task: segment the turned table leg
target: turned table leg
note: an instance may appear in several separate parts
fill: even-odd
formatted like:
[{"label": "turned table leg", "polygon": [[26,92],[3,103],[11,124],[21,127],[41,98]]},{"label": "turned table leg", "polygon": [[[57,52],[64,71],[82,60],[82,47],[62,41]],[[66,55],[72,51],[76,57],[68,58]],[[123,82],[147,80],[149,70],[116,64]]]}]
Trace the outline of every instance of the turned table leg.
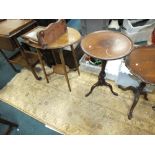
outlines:
[{"label": "turned table leg", "polygon": [[128,119],[131,120],[134,108],[135,108],[138,102],[140,95],[144,95],[144,99],[147,100],[148,100],[147,95],[146,91],[145,93],[144,90],[144,89],[146,85],[146,83],[142,82],[141,82],[138,87],[135,88],[135,87],[130,86],[125,88],[119,85],[118,86],[119,88],[125,91],[129,90],[133,91],[134,95],[134,98],[133,103],[129,111],[128,115]]},{"label": "turned table leg", "polygon": [[103,60],[102,61],[102,66],[100,74],[99,72],[98,80],[91,88],[89,92],[85,95],[85,97],[89,96],[91,94],[95,87],[100,86],[108,86],[113,94],[114,95],[118,96],[119,95],[115,92],[114,92],[112,87],[111,84],[107,83],[105,80],[106,72],[105,74],[105,69],[107,61]]},{"label": "turned table leg", "polygon": [[60,49],[59,54],[61,61],[61,62],[63,66],[64,73],[67,84],[70,92],[71,92],[71,86],[70,85],[68,76],[66,67],[64,58],[63,53],[63,49]]}]

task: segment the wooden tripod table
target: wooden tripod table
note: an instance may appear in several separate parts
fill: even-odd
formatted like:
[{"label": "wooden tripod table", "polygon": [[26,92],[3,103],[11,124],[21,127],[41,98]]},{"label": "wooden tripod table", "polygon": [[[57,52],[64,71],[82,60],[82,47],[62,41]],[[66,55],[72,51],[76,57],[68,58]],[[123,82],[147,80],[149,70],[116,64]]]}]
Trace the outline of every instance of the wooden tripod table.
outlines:
[{"label": "wooden tripod table", "polygon": [[106,75],[105,70],[106,64],[108,60],[115,60],[124,57],[130,53],[133,46],[133,44],[131,40],[126,36],[125,35],[118,32],[110,31],[106,31],[102,30],[104,31],[97,31],[89,34],[84,37],[81,42],[81,46],[83,50],[86,54],[90,56],[101,60],[102,62],[101,72],[100,73],[98,77],[98,81],[92,86],[89,92],[85,95],[86,97],[90,95],[96,86],[108,86],[113,94],[117,96],[118,96],[118,94],[114,92],[112,86],[104,80]]},{"label": "wooden tripod table", "polygon": [[[128,115],[128,119],[131,119],[132,117],[133,111],[138,102],[140,95],[143,95],[145,100],[148,100],[146,91],[144,91],[146,84],[151,84],[155,85],[155,46],[143,46],[133,49],[133,50],[129,56],[126,59],[125,63],[127,67],[134,76],[138,77],[141,81],[138,87],[137,88],[130,86],[126,88],[124,88],[120,86],[118,87],[126,91],[127,90],[132,90],[134,94],[134,98],[133,103],[131,107]],[[151,107],[154,109],[155,109],[155,106]]]},{"label": "wooden tripod table", "polygon": [[[81,37],[80,33],[75,29],[73,28],[67,27],[67,32],[64,34],[54,42],[52,43],[47,45],[46,49],[52,50],[57,49],[59,50],[59,54],[60,58],[62,64],[58,64],[56,61],[55,55],[53,51],[53,56],[55,60],[56,65],[53,68],[53,72],[59,74],[65,75],[66,80],[68,85],[69,91],[71,91],[71,89],[67,72],[69,71],[68,65],[67,67],[65,64],[65,62],[63,54],[63,48],[70,46],[74,61],[74,62],[76,66],[76,71],[77,69],[79,76],[80,74],[78,64],[76,59],[75,50],[73,46],[73,44],[74,44],[80,41]],[[43,60],[42,61],[41,50],[44,50],[40,45],[33,42],[25,39],[27,34],[26,34],[22,36],[24,37],[23,38],[27,44],[33,47],[37,50],[37,53],[41,63],[43,70],[44,74],[46,79],[48,83],[49,82],[47,73],[46,73]],[[27,33],[34,32],[35,32],[35,29],[34,29],[31,31]]]}]

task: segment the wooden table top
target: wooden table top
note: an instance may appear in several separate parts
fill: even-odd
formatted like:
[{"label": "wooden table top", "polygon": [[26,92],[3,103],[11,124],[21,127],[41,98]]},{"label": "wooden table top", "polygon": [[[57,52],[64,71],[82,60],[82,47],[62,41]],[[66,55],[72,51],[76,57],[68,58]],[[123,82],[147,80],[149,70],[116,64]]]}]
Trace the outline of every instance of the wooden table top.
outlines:
[{"label": "wooden table top", "polygon": [[81,46],[84,52],[89,55],[95,58],[97,58],[103,60],[112,60],[121,58],[129,54],[130,53],[132,48],[133,48],[133,44],[131,40],[128,37],[121,33],[113,31],[103,30],[101,31],[97,31],[89,34],[84,37],[81,42]]},{"label": "wooden table top", "polygon": [[[63,48],[73,44],[77,42],[81,39],[81,35],[80,34],[76,29],[69,27],[67,27],[67,32],[64,34],[54,42],[50,44],[47,44],[49,45],[45,48],[48,49],[54,49]],[[25,42],[31,46],[37,48],[41,49],[43,48],[39,45],[30,41],[30,40],[25,39]],[[23,36],[23,40],[25,38],[24,34]]]},{"label": "wooden table top", "polygon": [[11,20],[7,19],[8,20],[4,20],[0,22],[0,36],[9,36],[15,33],[19,30],[21,29],[27,25],[33,22],[33,20],[23,20],[17,19],[13,20],[15,19]]},{"label": "wooden table top", "polygon": [[138,47],[134,49],[133,50],[129,56],[128,56],[126,61],[126,65],[132,73],[144,82],[146,83],[155,84],[155,46],[141,46],[143,47]]}]

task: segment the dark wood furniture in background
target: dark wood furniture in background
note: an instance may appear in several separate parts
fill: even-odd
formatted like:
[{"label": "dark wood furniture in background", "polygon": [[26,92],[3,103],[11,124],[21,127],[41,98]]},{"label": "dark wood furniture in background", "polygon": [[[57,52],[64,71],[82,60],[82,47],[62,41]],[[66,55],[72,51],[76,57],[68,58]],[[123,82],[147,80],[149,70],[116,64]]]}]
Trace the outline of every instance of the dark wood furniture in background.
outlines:
[{"label": "dark wood furniture in background", "polygon": [[[79,41],[81,37],[80,33],[76,30],[72,28],[67,27],[67,32],[64,34],[54,42],[52,43],[48,43],[48,45],[46,47],[47,50],[52,50],[52,52],[55,62],[55,64],[57,65],[53,66],[53,72],[59,74],[65,75],[66,80],[68,85],[69,91],[71,91],[71,89],[67,73],[69,70],[70,69],[66,66],[63,54],[63,48],[69,46],[71,46],[70,47],[72,51],[73,56],[75,65],[79,75],[81,75],[80,74],[79,70],[78,65],[75,54],[75,50],[73,46],[73,44],[78,42]],[[34,47],[37,51],[38,55],[41,55],[41,50],[44,50],[39,44],[35,43],[27,38],[27,35],[32,32],[36,31],[35,29],[27,33],[22,36],[25,41],[29,46]],[[57,63],[57,61],[55,57],[55,50],[60,50],[58,51],[60,59],[62,64]],[[48,80],[47,74],[45,72],[46,78]]]},{"label": "dark wood furniture in background", "polygon": [[[37,80],[40,80],[41,78],[37,76],[34,67],[39,61],[38,56],[34,53],[27,51],[24,50],[19,43],[17,39],[20,36],[36,26],[36,22],[33,20],[22,20],[19,19],[15,20],[4,20],[0,22],[0,51],[6,60],[15,71],[18,72],[16,68],[15,68],[13,64],[17,64],[27,68],[30,69]],[[15,54],[9,58],[6,56],[5,51],[5,50],[12,51],[14,51]],[[15,52],[18,48],[18,52],[16,54]]]},{"label": "dark wood furniture in background", "polygon": [[[143,95],[145,100],[148,100],[147,96],[147,92],[143,90],[147,84],[151,84],[155,85],[155,46],[151,45],[152,46],[144,46],[138,47],[133,49],[131,53],[126,59],[125,63],[127,67],[134,76],[138,77],[141,81],[138,87],[137,88],[130,86],[126,88],[125,88],[121,86],[118,87],[126,91],[127,90],[132,90],[134,94],[134,98],[133,103],[128,114],[128,119],[131,119],[132,117],[133,111],[138,102],[140,95]],[[155,108],[154,106],[153,108]]]},{"label": "dark wood furniture in background", "polygon": [[108,86],[113,94],[117,96],[118,94],[114,92],[111,85],[105,81],[105,77],[106,75],[105,70],[106,64],[108,60],[113,60],[118,59],[124,57],[130,53],[133,46],[133,44],[131,40],[126,36],[118,32],[108,31],[98,31],[91,33],[84,37],[81,42],[81,46],[84,52],[88,55],[94,58],[100,59],[102,62],[102,66],[101,71],[98,77],[98,81],[92,86],[89,92],[85,95],[86,97],[90,95],[96,86]]}]

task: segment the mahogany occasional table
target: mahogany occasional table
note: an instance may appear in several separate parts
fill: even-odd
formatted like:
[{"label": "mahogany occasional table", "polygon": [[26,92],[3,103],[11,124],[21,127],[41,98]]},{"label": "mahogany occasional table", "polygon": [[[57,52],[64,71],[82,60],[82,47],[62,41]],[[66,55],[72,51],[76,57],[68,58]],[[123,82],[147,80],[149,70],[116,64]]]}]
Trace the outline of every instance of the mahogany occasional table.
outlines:
[{"label": "mahogany occasional table", "polygon": [[[153,46],[143,46],[135,48],[131,53],[126,59],[125,63],[127,67],[134,76],[138,77],[141,81],[138,87],[137,88],[130,86],[126,88],[124,88],[120,86],[118,87],[126,91],[127,90],[132,90],[134,94],[134,98],[133,103],[131,107],[128,115],[128,119],[130,119],[132,118],[132,114],[134,109],[138,102],[140,95],[143,95],[144,97],[144,99],[148,100],[146,91],[144,91],[146,84],[151,84],[155,85],[155,46],[151,45]],[[155,106],[152,107],[154,110]]]},{"label": "mahogany occasional table", "polygon": [[81,42],[81,46],[84,52],[88,55],[94,58],[100,59],[102,62],[101,72],[99,73],[98,80],[91,88],[89,92],[85,95],[86,97],[90,95],[96,86],[108,86],[113,94],[117,96],[118,96],[118,94],[114,92],[111,85],[105,81],[105,77],[106,75],[105,70],[106,64],[108,60],[114,60],[119,59],[124,57],[130,53],[133,46],[133,44],[131,40],[128,37],[121,33],[113,31],[107,31],[105,30],[101,31],[97,31],[89,34],[84,37]]},{"label": "mahogany occasional table", "polygon": [[[63,49],[66,47],[70,46],[74,61],[76,68],[77,72],[78,70],[78,75],[80,75],[80,73],[77,61],[76,59],[75,50],[73,46],[73,44],[74,44],[80,41],[81,37],[80,33],[75,29],[70,27],[67,27],[67,32],[61,36],[55,41],[54,42],[47,45],[46,49],[57,49],[59,50],[59,54],[60,58],[62,64],[58,64],[56,61],[55,55],[53,51],[53,56],[55,60],[56,65],[53,68],[53,72],[59,74],[65,75],[66,81],[70,92],[71,90],[71,89],[69,81],[68,74],[67,74],[69,70],[68,66],[66,66],[63,54]],[[36,31],[34,30],[36,29],[32,30],[26,34],[25,34],[22,36],[26,43],[32,47],[34,47],[36,49],[41,62],[42,62],[41,65],[43,65],[43,62],[41,58],[41,51],[40,51],[41,49],[45,50],[40,46],[42,45],[36,44],[34,43],[29,40],[25,39],[27,34],[31,32]],[[47,72],[46,74],[45,68],[44,71],[45,77],[47,81],[48,82],[49,82]],[[44,66],[42,67],[44,68]]]}]

